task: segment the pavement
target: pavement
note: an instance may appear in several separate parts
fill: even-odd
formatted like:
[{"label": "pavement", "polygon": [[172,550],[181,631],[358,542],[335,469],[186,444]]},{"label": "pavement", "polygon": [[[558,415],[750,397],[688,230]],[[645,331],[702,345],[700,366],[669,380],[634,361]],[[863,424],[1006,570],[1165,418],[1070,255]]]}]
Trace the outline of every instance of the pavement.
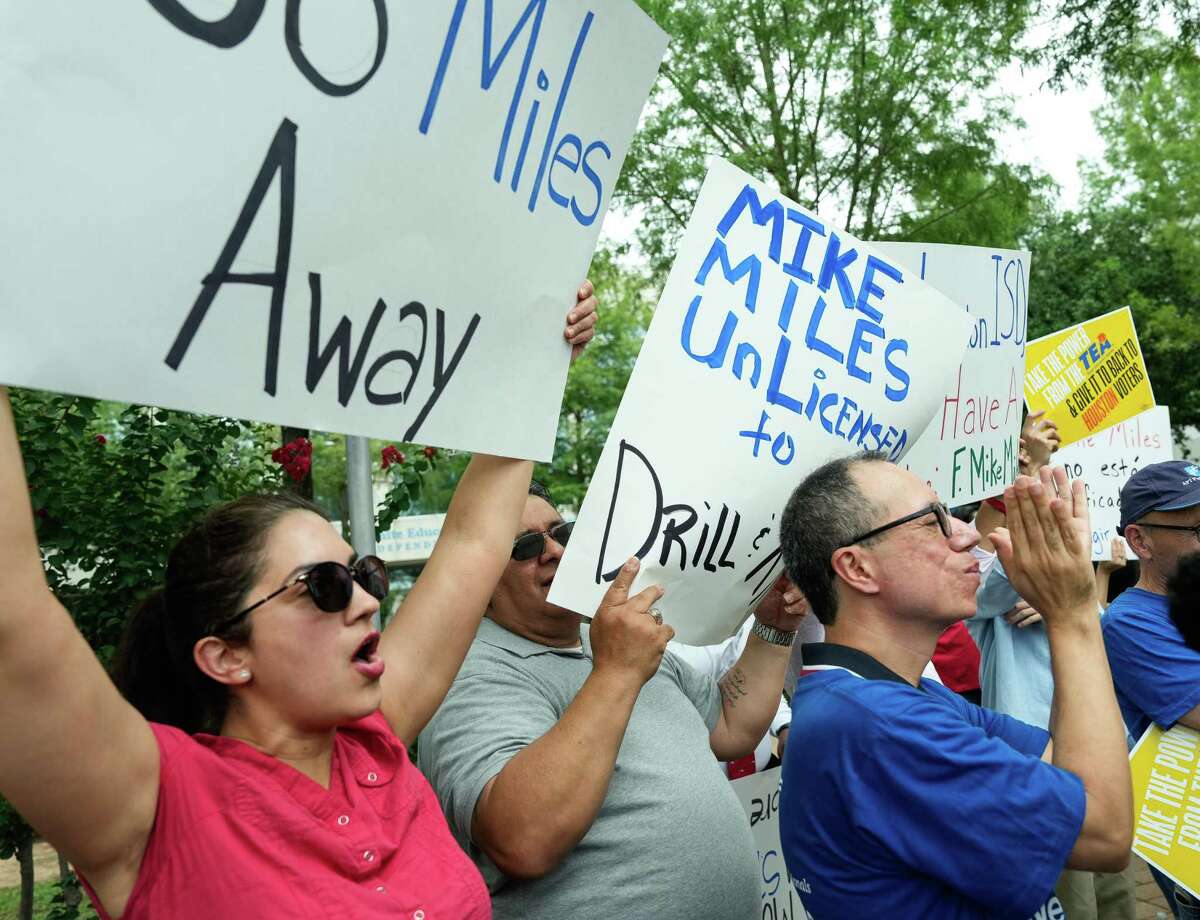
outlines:
[{"label": "pavement", "polygon": [[1134,869],[1135,887],[1137,903],[1136,920],[1171,920],[1172,916],[1167,906],[1160,889],[1151,875],[1145,863],[1135,855],[1132,859]]}]

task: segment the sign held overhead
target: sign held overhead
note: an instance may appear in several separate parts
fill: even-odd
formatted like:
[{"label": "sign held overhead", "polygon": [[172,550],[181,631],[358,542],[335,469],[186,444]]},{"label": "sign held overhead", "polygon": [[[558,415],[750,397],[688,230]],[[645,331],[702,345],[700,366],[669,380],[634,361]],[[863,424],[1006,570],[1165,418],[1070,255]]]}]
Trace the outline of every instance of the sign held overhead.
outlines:
[{"label": "sign held overhead", "polygon": [[[629,141],[665,50],[666,36],[629,0],[594,7],[579,0],[481,0],[429,5],[411,0],[204,3],[154,0],[131,4],[8,4],[0,12],[0,107],[10,139],[0,145],[0,182],[6,209],[0,244],[9,257],[0,286],[0,376],[6,382],[78,394],[540,459],[551,456],[569,352],[560,335],[564,317],[585,274]],[[521,373],[508,372],[517,353]]]}]

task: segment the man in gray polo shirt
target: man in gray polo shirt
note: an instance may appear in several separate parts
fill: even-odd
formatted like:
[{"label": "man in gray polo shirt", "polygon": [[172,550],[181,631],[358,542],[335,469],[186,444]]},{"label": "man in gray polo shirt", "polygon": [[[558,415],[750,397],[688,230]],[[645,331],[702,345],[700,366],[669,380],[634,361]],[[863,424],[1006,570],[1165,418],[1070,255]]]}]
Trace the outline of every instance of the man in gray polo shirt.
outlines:
[{"label": "man in gray polo shirt", "polygon": [[653,605],[663,592],[655,587],[627,596],[638,567],[633,559],[612,584],[590,627],[581,628],[581,616],[545,602],[569,530],[540,486],[532,487],[512,556],[462,668],[443,705],[419,738],[419,765],[436,790],[456,837],[478,864],[493,894],[495,917],[552,920],[593,917],[715,918],[748,918],[758,913],[760,868],[746,817],[717,761],[748,755],[766,732],[778,704],[792,635],[805,606],[775,593],[758,608],[759,623],[738,663],[717,684],[665,650],[673,631],[657,622]]}]

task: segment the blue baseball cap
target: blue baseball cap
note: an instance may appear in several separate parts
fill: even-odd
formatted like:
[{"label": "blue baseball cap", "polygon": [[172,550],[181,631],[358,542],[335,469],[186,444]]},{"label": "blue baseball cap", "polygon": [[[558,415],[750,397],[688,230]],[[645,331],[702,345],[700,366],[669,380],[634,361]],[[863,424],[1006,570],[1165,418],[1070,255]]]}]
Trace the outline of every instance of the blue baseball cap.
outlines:
[{"label": "blue baseball cap", "polygon": [[1126,526],[1155,511],[1173,511],[1200,505],[1200,464],[1177,460],[1172,460],[1152,464],[1136,472],[1126,483],[1121,491],[1121,515],[1118,533],[1123,535]]}]

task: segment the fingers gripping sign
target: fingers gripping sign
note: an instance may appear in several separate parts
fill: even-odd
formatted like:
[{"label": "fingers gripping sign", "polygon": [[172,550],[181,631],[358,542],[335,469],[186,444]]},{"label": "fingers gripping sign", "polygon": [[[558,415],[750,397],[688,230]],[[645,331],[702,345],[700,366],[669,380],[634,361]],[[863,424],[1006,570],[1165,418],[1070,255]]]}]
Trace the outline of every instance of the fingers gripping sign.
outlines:
[{"label": "fingers gripping sign", "polygon": [[1008,527],[999,529],[992,537],[1006,571],[1017,592],[1050,624],[1062,623],[1077,615],[1094,617],[1096,608],[1094,580],[1090,560],[1090,527],[1083,481],[1069,482],[1063,467],[1041,469],[1037,478],[1022,476],[1005,491]]},{"label": "fingers gripping sign", "polygon": [[765,625],[789,632],[796,631],[800,622],[809,612],[808,602],[803,593],[799,591],[785,575],[781,575],[759,604],[755,611],[755,618]]},{"label": "fingers gripping sign", "polygon": [[595,335],[595,327],[598,317],[597,310],[598,302],[595,296],[593,283],[586,279],[577,291],[577,303],[568,314],[563,336],[572,348],[572,360],[577,359]]},{"label": "fingers gripping sign", "polygon": [[630,559],[622,568],[606,592],[591,624],[590,635],[595,670],[610,672],[644,685],[657,671],[668,642],[675,634],[670,626],[658,624],[651,612],[655,604],[663,595],[663,589],[655,584],[630,597],[629,591],[639,569],[638,560]]}]

